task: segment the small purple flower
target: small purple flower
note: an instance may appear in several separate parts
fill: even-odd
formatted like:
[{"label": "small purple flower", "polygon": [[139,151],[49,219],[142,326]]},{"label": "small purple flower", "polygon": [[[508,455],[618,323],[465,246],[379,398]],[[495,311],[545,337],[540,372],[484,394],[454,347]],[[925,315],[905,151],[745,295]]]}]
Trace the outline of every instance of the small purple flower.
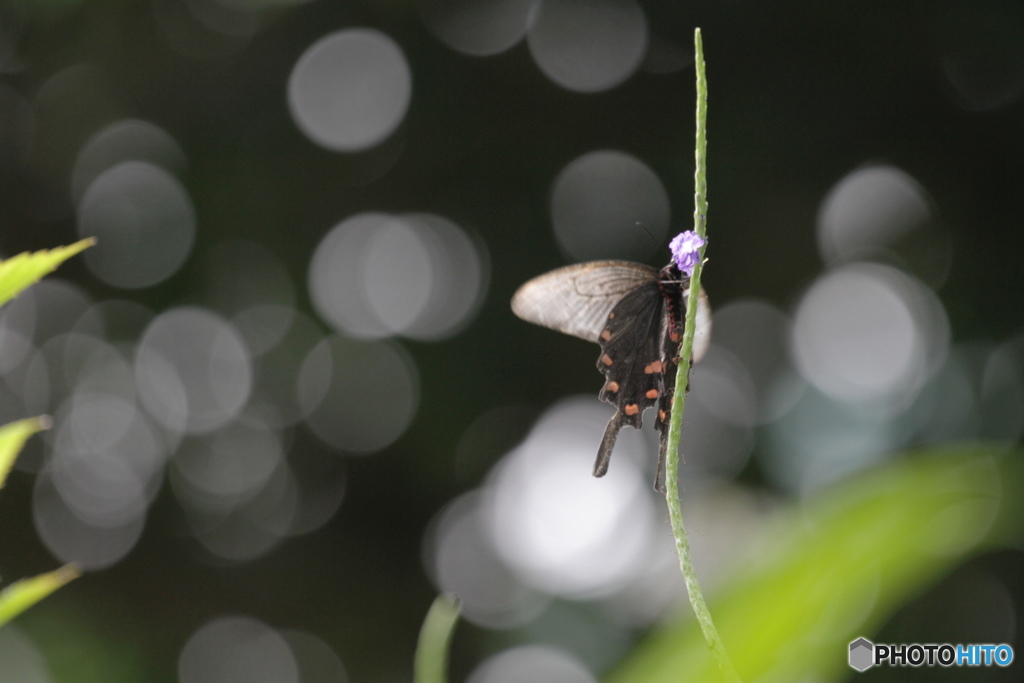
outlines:
[{"label": "small purple flower", "polygon": [[681,272],[690,277],[699,259],[699,250],[706,244],[706,240],[692,231],[685,231],[674,237],[669,246],[673,260]]}]

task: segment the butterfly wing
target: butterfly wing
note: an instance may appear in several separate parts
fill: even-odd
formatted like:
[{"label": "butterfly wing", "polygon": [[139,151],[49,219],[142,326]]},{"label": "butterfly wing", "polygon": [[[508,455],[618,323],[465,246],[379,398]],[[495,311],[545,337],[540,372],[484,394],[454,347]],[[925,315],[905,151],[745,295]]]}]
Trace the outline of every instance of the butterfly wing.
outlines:
[{"label": "butterfly wing", "polygon": [[598,337],[602,352],[596,366],[605,376],[605,383],[598,397],[616,406],[616,412],[609,422],[600,446],[594,468],[594,476],[605,474],[619,430],[626,425],[641,429],[643,411],[655,404],[665,391],[664,380],[665,361],[662,346],[663,329],[666,323],[666,301],[660,290],[658,280],[653,280],[637,286],[623,297],[610,312]]},{"label": "butterfly wing", "polygon": [[658,271],[648,266],[622,261],[600,261],[563,267],[532,279],[520,287],[512,298],[512,310],[519,317],[527,321],[596,343],[605,326],[609,314],[625,295],[639,286],[657,280]]}]

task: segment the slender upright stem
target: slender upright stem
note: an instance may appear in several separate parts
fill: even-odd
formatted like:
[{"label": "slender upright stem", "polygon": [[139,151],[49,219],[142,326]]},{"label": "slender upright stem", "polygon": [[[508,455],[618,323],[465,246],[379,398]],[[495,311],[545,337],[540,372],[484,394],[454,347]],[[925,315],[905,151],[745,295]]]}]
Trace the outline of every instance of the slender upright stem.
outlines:
[{"label": "slender upright stem", "polygon": [[450,639],[458,618],[459,610],[459,601],[454,596],[443,594],[437,597],[428,612],[421,630],[415,656],[414,673],[414,683],[447,683],[447,668]]},{"label": "slender upright stem", "polygon": [[[683,523],[679,493],[679,445],[693,346],[703,255],[703,250],[691,276],[685,319],[684,333],[680,353],[680,370],[677,375],[668,436],[666,463],[666,499],[682,573],[692,607],[705,639],[716,658],[723,674],[728,681],[737,682],[741,680],[733,667],[704,600],[691,559],[688,541]],[[706,137],[707,85],[700,28],[695,30],[695,56],[697,101],[696,105],[695,194],[694,231],[703,238],[706,234],[706,218],[708,205],[706,195]]]}]

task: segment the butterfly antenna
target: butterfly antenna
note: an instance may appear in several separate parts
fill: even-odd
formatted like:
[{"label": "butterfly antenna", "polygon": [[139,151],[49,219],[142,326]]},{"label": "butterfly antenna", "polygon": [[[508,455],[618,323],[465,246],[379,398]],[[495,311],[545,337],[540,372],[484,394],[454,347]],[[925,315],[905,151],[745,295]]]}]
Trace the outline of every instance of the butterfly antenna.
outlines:
[{"label": "butterfly antenna", "polygon": [[641,228],[658,248],[665,251],[670,254],[672,253],[657,239],[654,236],[644,223],[638,221],[634,224]]}]

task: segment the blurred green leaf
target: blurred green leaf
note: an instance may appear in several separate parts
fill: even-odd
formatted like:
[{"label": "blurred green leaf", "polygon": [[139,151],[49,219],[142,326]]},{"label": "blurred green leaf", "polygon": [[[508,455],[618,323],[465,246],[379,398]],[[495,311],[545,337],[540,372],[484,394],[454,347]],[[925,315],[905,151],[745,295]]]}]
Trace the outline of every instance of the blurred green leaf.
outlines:
[{"label": "blurred green leaf", "polygon": [[450,639],[459,615],[459,600],[453,596],[441,594],[437,597],[429,610],[420,633],[415,660],[415,683],[445,683],[447,679],[448,653]]},{"label": "blurred green leaf", "polygon": [[67,246],[31,253],[25,252],[0,262],[0,306],[6,303],[25,289],[56,269],[63,261],[95,244],[95,239],[89,238]]},{"label": "blurred green leaf", "polygon": [[54,571],[31,578],[19,580],[0,592],[0,626],[2,626],[19,614],[70,581],[79,576],[81,572],[75,565],[69,564]]},{"label": "blurred green leaf", "polygon": [[49,428],[50,420],[48,415],[20,420],[0,427],[0,488],[2,488],[17,456],[20,452],[27,439],[38,431]]},{"label": "blurred green leaf", "polygon": [[[43,659],[49,676],[44,679],[49,683],[177,683],[174,665],[178,652],[173,646],[172,665],[163,668],[147,647],[144,626],[148,623],[125,617],[123,611],[98,609],[87,597],[83,604],[81,594],[61,601],[48,600],[17,618],[16,627],[36,644]],[[157,642],[167,641],[167,632],[160,632]]]},{"label": "blurred green leaf", "polygon": [[[1019,503],[1002,492],[1019,490],[1024,478],[1019,454],[984,446],[928,449],[837,485],[778,518],[762,537],[763,544],[737,565],[744,569],[716,591],[710,603],[719,631],[741,677],[747,681],[839,680],[848,676],[847,647],[858,635],[869,637],[902,604],[940,578],[965,557],[1019,534],[1024,522]],[[687,616],[649,636],[606,680],[610,683],[644,683],[723,680],[693,617]]]}]

